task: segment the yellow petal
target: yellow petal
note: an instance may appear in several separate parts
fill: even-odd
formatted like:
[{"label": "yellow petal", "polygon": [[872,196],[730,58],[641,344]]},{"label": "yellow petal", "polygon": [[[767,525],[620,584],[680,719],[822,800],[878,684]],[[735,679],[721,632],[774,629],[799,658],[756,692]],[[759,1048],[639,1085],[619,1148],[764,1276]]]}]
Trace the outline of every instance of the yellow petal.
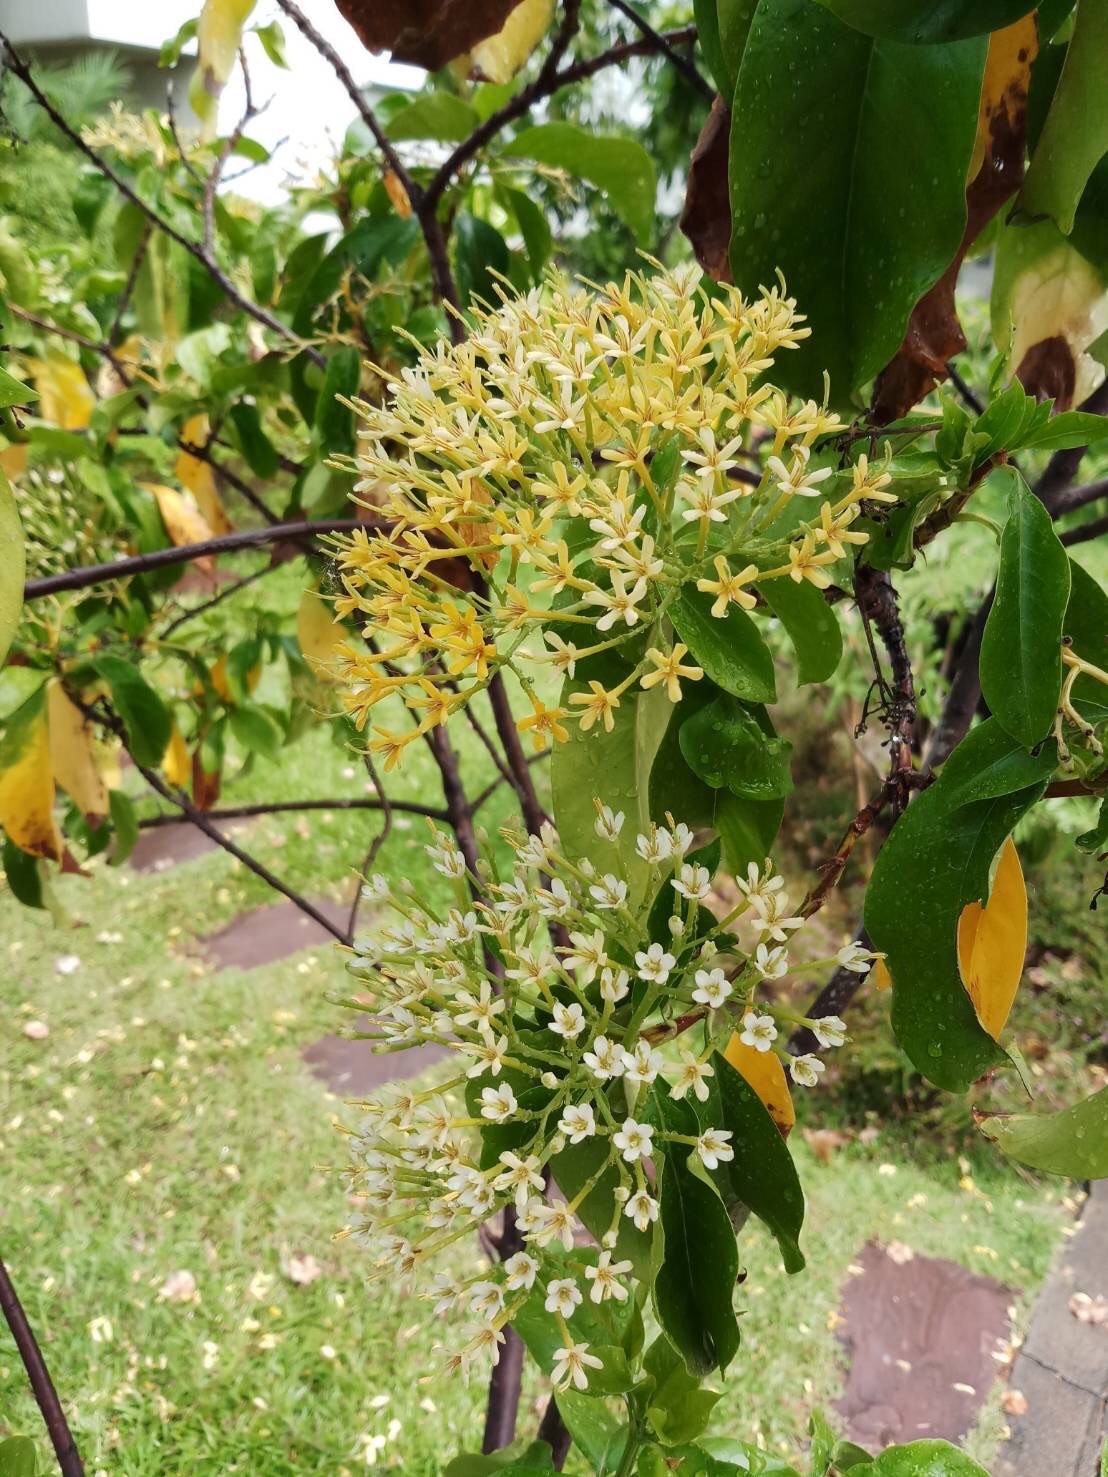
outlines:
[{"label": "yellow petal", "polygon": [[884,960],[879,957],[874,964],[870,977],[875,988],[880,991],[886,990],[892,987],[893,982]]},{"label": "yellow petal", "polygon": [[0,743],[0,823],[12,842],[30,854],[61,861],[62,843],[53,816],[55,786],[51,759],[44,686],[40,688],[5,720]]},{"label": "yellow petal", "polygon": [[958,926],[958,959],[960,972],[982,1027],[996,1040],[1005,1026],[1021,979],[1027,943],[1028,921],[1027,895],[1018,854],[1010,836],[999,854],[988,901],[983,908],[979,902],[972,902],[963,909]]},{"label": "yellow petal", "polygon": [[95,403],[95,397],[78,362],[59,353],[54,353],[41,360],[32,358],[28,363],[33,373],[40,400],[36,408],[42,419],[66,430],[80,430],[88,426]]},{"label": "yellow petal", "polygon": [[795,1110],[781,1060],[772,1051],[762,1052],[743,1043],[738,1033],[733,1033],[724,1053],[725,1058],[744,1078],[758,1096],[783,1135],[787,1136],[796,1121]]},{"label": "yellow petal", "polygon": [[92,725],[67,695],[59,679],[49,681],[47,693],[47,709],[50,759],[56,783],[65,790],[92,827],[98,826],[108,812],[108,793],[96,761]]},{"label": "yellow petal", "polygon": [[330,663],[336,643],[343,638],[345,633],[341,623],[335,621],[332,605],[321,598],[317,590],[309,589],[304,592],[298,609],[297,634],[301,651],[312,670],[319,675],[330,675],[329,671],[320,669]]},{"label": "yellow petal", "polygon": [[188,788],[192,772],[191,759],[187,746],[175,724],[172,729],[169,742],[162,760],[162,769],[170,784],[180,789]]},{"label": "yellow petal", "polygon": [[511,12],[500,31],[477,44],[470,53],[469,72],[491,82],[501,84],[509,82],[521,68],[550,27],[554,9],[554,0],[522,0]]}]

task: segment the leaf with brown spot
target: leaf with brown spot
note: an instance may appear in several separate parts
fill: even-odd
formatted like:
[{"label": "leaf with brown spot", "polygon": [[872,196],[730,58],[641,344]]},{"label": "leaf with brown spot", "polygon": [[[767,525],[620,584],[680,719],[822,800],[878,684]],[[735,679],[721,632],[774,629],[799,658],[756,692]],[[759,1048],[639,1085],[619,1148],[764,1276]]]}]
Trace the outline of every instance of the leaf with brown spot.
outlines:
[{"label": "leaf with brown spot", "polygon": [[[179,491],[160,484],[140,483],[141,487],[152,495],[156,502],[167,534],[174,545],[180,547],[208,540],[213,536],[211,527],[192,501]],[[214,556],[209,555],[194,561],[197,568],[211,571],[214,567]]]},{"label": "leaf with brown spot", "polygon": [[522,0],[336,0],[337,8],[370,51],[390,51],[394,60],[423,67],[430,71],[437,70],[502,30],[509,15]]},{"label": "leaf with brown spot", "polygon": [[108,793],[97,764],[93,743],[93,729],[88,719],[67,695],[59,679],[53,677],[47,685],[47,707],[50,761],[56,783],[67,793],[92,827],[98,827],[108,813]]},{"label": "leaf with brown spot", "polygon": [[743,1043],[738,1033],[733,1033],[723,1054],[725,1059],[740,1074],[761,1100],[783,1137],[787,1137],[796,1121],[795,1109],[781,1060],[772,1051],[762,1052]]},{"label": "leaf with brown spot", "polygon": [[729,255],[732,224],[728,178],[728,153],[732,114],[721,96],[717,95],[691,155],[685,202],[679,224],[692,246],[698,262],[706,273],[718,282],[731,282]]},{"label": "leaf with brown spot", "polygon": [[43,684],[6,720],[0,740],[0,824],[13,844],[28,854],[61,862],[62,843],[53,815],[55,784],[51,763],[45,688]]},{"label": "leaf with brown spot", "polygon": [[997,1040],[1006,1023],[1021,979],[1027,942],[1028,920],[1027,895],[1018,854],[1010,836],[999,855],[987,904],[972,901],[963,909],[958,925],[958,956],[959,970],[982,1027]]},{"label": "leaf with brown spot", "polygon": [[1039,48],[1034,14],[992,34],[983,78],[977,137],[971,161],[967,191],[967,225],[959,248],[946,272],[913,309],[901,347],[875,383],[874,418],[883,425],[904,415],[946,377],[946,363],[967,347],[955,307],[955,288],[961,264],[973,243],[1022,182],[1026,126],[1027,99],[1032,63]]}]

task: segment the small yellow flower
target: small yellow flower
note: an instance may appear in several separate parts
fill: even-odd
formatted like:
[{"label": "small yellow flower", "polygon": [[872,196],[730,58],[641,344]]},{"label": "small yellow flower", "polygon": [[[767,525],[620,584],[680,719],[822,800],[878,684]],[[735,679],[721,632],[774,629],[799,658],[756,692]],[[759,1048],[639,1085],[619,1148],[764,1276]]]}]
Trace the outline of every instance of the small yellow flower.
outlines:
[{"label": "small yellow flower", "polygon": [[790,578],[799,583],[806,579],[818,588],[825,589],[831,585],[831,579],[820,566],[835,562],[836,556],[830,549],[816,554],[814,536],[809,532],[801,542],[792,544],[789,549]]},{"label": "small yellow flower", "polygon": [[599,718],[607,732],[611,732],[614,725],[614,710],[620,706],[619,698],[615,693],[605,689],[600,682],[593,680],[589,683],[590,693],[579,693],[571,695],[570,703],[581,705],[580,726],[583,731],[588,731]]},{"label": "small yellow flower", "polygon": [[853,480],[851,496],[854,500],[867,500],[893,504],[897,499],[895,495],[884,490],[892,480],[891,475],[887,470],[876,470],[871,471],[867,454],[861,454],[854,466],[852,473]]},{"label": "small yellow flower", "polygon": [[718,577],[715,581],[705,578],[697,580],[697,588],[700,592],[717,594],[717,598],[710,611],[714,618],[723,618],[731,602],[747,610],[754,608],[757,602],[754,594],[744,589],[745,585],[758,578],[760,572],[757,566],[750,564],[736,574],[732,573],[725,557],[721,555],[715,558],[714,563]]},{"label": "small yellow flower", "polygon": [[823,503],[821,510],[820,523],[811,530],[817,540],[825,543],[836,559],[845,557],[846,553],[845,544],[863,545],[869,541],[869,534],[860,531],[848,532],[848,526],[857,514],[857,504],[853,505],[834,515],[830,503]]},{"label": "small yellow flower", "polygon": [[568,739],[568,732],[561,721],[567,714],[560,708],[548,708],[539,699],[531,697],[534,711],[517,721],[517,728],[522,732],[532,731],[534,751],[539,752],[544,748],[548,736],[556,741],[564,741]]},{"label": "small yellow flower", "polygon": [[670,702],[676,703],[680,701],[682,694],[680,679],[699,680],[704,676],[703,669],[694,665],[682,665],[681,659],[687,654],[688,647],[678,642],[668,654],[655,648],[649,649],[646,654],[648,659],[655,664],[656,670],[641,677],[641,687],[649,689],[664,681]]},{"label": "small yellow flower", "polygon": [[378,737],[371,741],[368,747],[370,752],[383,757],[385,772],[390,771],[396,767],[403,755],[404,750],[419,734],[415,728],[405,735],[396,735],[384,729],[374,726],[373,731]]}]

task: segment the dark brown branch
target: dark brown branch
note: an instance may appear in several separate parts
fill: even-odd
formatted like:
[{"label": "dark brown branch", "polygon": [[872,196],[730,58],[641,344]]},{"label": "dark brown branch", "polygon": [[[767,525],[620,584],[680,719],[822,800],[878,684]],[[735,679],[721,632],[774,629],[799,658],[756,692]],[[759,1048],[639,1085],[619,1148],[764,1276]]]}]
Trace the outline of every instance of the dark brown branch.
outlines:
[{"label": "dark brown branch", "polygon": [[1057,518],[1108,496],[1108,477],[1085,485],[1062,490],[1054,497],[1051,512]]},{"label": "dark brown branch", "polygon": [[[499,1450],[511,1443],[515,1434],[521,1385],[524,1354],[523,1341],[510,1324],[504,1328],[505,1342],[500,1348],[499,1359],[490,1376],[482,1448],[485,1454]],[[517,1225],[514,1206],[507,1206],[503,1213],[503,1228],[497,1240],[497,1252],[502,1262],[524,1248],[524,1241]]]},{"label": "dark brown branch", "polygon": [[1108,533],[1108,514],[1060,534],[1060,542],[1067,547],[1090,541]]},{"label": "dark brown branch", "polygon": [[536,836],[547,817],[538,799],[526,757],[523,750],[502,675],[498,671],[489,682],[488,694],[499,738],[504,749],[510,772],[509,779],[516,793],[528,831]]},{"label": "dark brown branch", "polygon": [[984,410],[984,405],[965,379],[960,375],[952,360],[946,364],[946,373],[950,381],[968,408],[977,415],[981,415]]},{"label": "dark brown branch", "polygon": [[558,1408],[556,1395],[552,1393],[549,1398],[538,1428],[538,1439],[547,1442],[551,1447],[553,1464],[556,1471],[562,1470],[572,1443],[572,1439]]},{"label": "dark brown branch", "polygon": [[[283,813],[362,810],[382,811],[385,807],[380,799],[355,797],[339,799],[310,799],[306,800],[256,803],[209,809],[203,813],[214,821],[248,818]],[[387,804],[391,810],[423,816],[442,821],[449,820],[446,809],[420,803],[390,799]],[[141,819],[138,823],[142,829],[156,828],[181,824],[178,814],[162,814]]]},{"label": "dark brown branch", "polygon": [[654,49],[666,56],[709,104],[713,101],[714,90],[701,75],[691,60],[680,53],[665,36],[657,31],[625,0],[608,0],[611,5],[630,20],[635,27],[651,44]]},{"label": "dark brown branch", "polygon": [[0,1305],[18,1351],[55,1452],[63,1477],[84,1477],[84,1468],[45,1360],[4,1263],[0,1260]]},{"label": "dark brown branch", "polygon": [[169,623],[157,638],[164,642],[184,624],[208,611],[282,566],[271,562],[227,586],[199,605],[187,609]]},{"label": "dark brown branch", "polygon": [[[805,1014],[811,1019],[820,1019],[830,1016],[841,1016],[851,1003],[868,976],[839,966],[808,1007]],[[809,1027],[800,1027],[792,1036],[789,1042],[789,1050],[797,1056],[817,1050],[819,1043]],[[855,932],[855,941],[867,950],[873,943],[864,927],[859,927]]]},{"label": "dark brown branch", "polygon": [[27,582],[23,592],[26,601],[71,590],[76,590],[178,564],[277,541],[310,537],[329,532],[351,531],[365,525],[358,519],[302,521],[271,525],[263,528],[226,534],[193,544],[171,547],[98,565],[82,567]]},{"label": "dark brown branch", "polygon": [[[1034,489],[1035,493],[1051,513],[1055,513],[1057,504],[1074,480],[1088,447],[1084,446],[1058,451],[1052,456]],[[1108,412],[1108,380],[1087,398],[1080,407],[1084,411],[1100,415]]]},{"label": "dark brown branch", "polygon": [[184,235],[139,195],[133,187],[103,158],[92,148],[53,105],[39,86],[30,67],[5,34],[0,31],[0,43],[4,50],[8,66],[30,91],[35,100],[55,125],[68,139],[127,200],[144,214],[153,226],[179,245],[205,269],[231,302],[258,322],[286,340],[294,343],[320,367],[325,363],[323,356],[311,346],[304,344],[292,329],[243,294],[204,245]]}]

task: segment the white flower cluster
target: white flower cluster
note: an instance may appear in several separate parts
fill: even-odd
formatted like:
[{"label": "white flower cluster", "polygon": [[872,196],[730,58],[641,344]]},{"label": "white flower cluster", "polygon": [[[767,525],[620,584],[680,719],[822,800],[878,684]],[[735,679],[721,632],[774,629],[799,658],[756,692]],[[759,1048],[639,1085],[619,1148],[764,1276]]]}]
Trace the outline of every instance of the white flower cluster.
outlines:
[{"label": "white flower cluster", "polygon": [[[377,1250],[379,1276],[409,1272],[507,1207],[525,1247],[493,1271],[458,1280],[440,1274],[431,1289],[436,1314],[462,1309],[475,1323],[449,1363],[463,1370],[481,1353],[496,1359],[504,1328],[527,1298],[540,1293],[564,1334],[557,1379],[584,1388],[596,1359],[570,1326],[581,1302],[623,1301],[631,1262],[619,1255],[624,1225],[646,1234],[659,1216],[657,1159],[669,1152],[696,1156],[710,1172],[734,1157],[729,1131],[710,1121],[711,1056],[736,1031],[760,1051],[777,1050],[775,1016],[752,1009],[759,981],[779,978],[789,966],[784,943],[801,924],[769,864],[743,878],[738,906],[719,919],[703,905],[711,882],[687,826],[673,823],[637,837],[636,851],[653,867],[653,886],[633,909],[617,843],[626,819],[598,804],[598,852],[609,852],[610,871],[568,859],[551,828],[526,839],[509,834],[515,865],[509,876],[487,861],[481,878],[467,878],[464,858],[451,841],[437,832],[428,850],[434,867],[454,888],[455,906],[439,910],[410,888],[391,891],[377,878],[369,889],[379,903],[387,894],[396,917],[372,939],[357,942],[351,968],[375,993],[370,1033],[381,1050],[394,1051],[434,1041],[450,1049],[458,1065],[445,1081],[424,1092],[399,1091],[363,1106],[366,1125],[352,1136],[351,1187],[362,1205],[354,1232]],[[612,1194],[599,1252],[579,1248],[579,1207],[602,1180]],[[575,1194],[564,1195],[557,1182],[566,1155],[586,1143],[604,1148]],[[676,1133],[660,1104],[689,1097],[698,1105],[696,1133]],[[663,939],[649,936],[658,896],[672,901]],[[823,1062],[803,1057],[791,1061],[794,1082],[813,1081]],[[741,916],[755,940],[748,953],[730,929]],[[827,1045],[836,1033],[823,1021]]]}]

